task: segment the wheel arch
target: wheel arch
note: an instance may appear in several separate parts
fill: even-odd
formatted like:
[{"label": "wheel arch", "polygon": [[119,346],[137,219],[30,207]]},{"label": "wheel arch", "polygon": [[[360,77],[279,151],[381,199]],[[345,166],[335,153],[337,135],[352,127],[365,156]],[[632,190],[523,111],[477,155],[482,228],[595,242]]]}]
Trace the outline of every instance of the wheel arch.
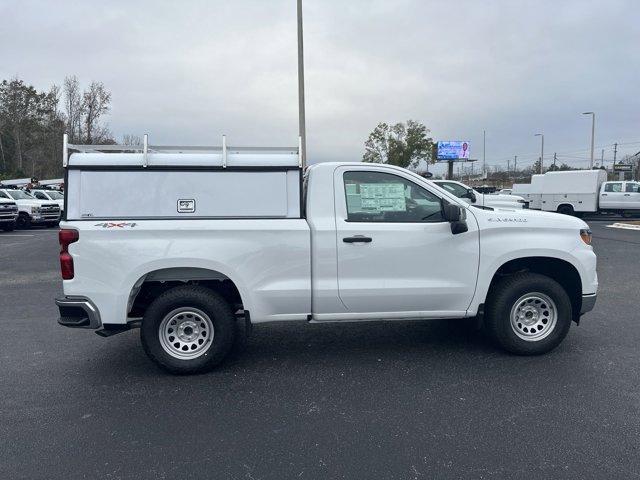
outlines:
[{"label": "wheel arch", "polygon": [[571,301],[573,320],[578,322],[582,304],[582,280],[579,272],[574,265],[568,261],[556,257],[540,256],[530,256],[512,259],[502,264],[494,273],[488,288],[486,298],[489,299],[493,289],[498,281],[505,276],[521,272],[530,272],[544,275],[558,282],[567,293]]},{"label": "wheel arch", "polygon": [[232,277],[228,273],[215,268],[211,268],[191,266],[175,266],[150,269],[144,273],[138,275],[136,281],[128,288],[127,311],[127,317],[142,317],[150,304],[157,296],[174,287],[184,285],[200,285],[217,292],[234,308],[248,310],[247,295],[243,291],[242,286]]},{"label": "wheel arch", "polygon": [[564,208],[562,207],[567,207],[571,210],[572,214],[575,214],[575,208],[573,204],[569,202],[560,202],[556,208],[556,212],[561,213],[561,210]]}]

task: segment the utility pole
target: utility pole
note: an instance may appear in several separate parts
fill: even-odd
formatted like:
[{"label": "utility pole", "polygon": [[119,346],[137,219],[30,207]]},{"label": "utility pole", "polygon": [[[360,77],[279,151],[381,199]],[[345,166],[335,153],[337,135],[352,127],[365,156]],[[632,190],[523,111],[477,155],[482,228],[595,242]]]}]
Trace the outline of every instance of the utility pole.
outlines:
[{"label": "utility pole", "polygon": [[536,136],[540,136],[541,138],[541,146],[540,165],[539,173],[542,174],[543,172],[544,152],[544,134],[540,133],[533,135]]},{"label": "utility pole", "polygon": [[557,154],[558,153],[554,152],[554,161],[553,159],[554,171],[556,168]]},{"label": "utility pole", "polygon": [[514,158],[514,179],[517,179],[517,155],[515,155]]},{"label": "utility pole", "polygon": [[483,174],[486,174],[486,130],[483,130]]},{"label": "utility pole", "polygon": [[593,112],[583,112],[583,115],[591,115],[592,117],[592,124],[591,139],[590,160],[590,168],[593,169],[594,159],[594,148],[595,126],[595,113]]},{"label": "utility pole", "polygon": [[617,163],[616,162],[617,154],[617,148],[618,144],[616,143],[614,143],[614,151],[613,164]]},{"label": "utility pole", "polygon": [[507,180],[509,183],[510,179],[510,160],[507,160]]},{"label": "utility pole", "polygon": [[298,82],[299,104],[299,126],[300,148],[301,164],[303,169],[305,168],[307,159],[306,152],[306,133],[305,110],[304,76],[304,64],[303,41],[302,1],[303,0],[297,0],[297,29],[298,51]]},{"label": "utility pole", "polygon": [[604,151],[606,150],[602,149],[601,152],[601,163],[600,165],[603,169],[604,167]]}]

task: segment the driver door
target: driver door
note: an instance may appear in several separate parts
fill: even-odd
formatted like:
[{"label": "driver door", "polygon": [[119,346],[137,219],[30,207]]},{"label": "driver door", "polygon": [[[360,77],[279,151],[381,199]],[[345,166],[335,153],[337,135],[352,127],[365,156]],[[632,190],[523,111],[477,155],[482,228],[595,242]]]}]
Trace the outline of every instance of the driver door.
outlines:
[{"label": "driver door", "polygon": [[410,175],[382,167],[341,167],[335,170],[334,181],[338,283],[340,299],[349,312],[363,314],[362,318],[446,317],[464,316],[475,291],[479,258],[479,238],[477,225],[471,214],[467,220],[469,232],[452,235],[450,224],[442,218],[442,199],[424,185],[419,185]]}]

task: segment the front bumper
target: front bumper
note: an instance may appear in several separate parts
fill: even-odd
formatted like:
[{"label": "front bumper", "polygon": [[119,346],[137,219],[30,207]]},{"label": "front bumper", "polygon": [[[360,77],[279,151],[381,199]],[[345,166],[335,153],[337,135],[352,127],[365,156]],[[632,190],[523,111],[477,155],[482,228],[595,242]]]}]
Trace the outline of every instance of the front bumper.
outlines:
[{"label": "front bumper", "polygon": [[55,223],[60,221],[60,215],[41,215],[35,214],[37,215],[31,215],[31,223],[34,224]]},{"label": "front bumper", "polygon": [[60,315],[57,322],[61,325],[72,328],[97,329],[102,327],[102,323],[98,309],[88,298],[82,297],[59,297],[54,300],[59,309]]},{"label": "front bumper", "polygon": [[597,294],[591,294],[589,295],[583,295],[582,298],[582,304],[580,312],[580,316],[590,311],[594,308],[597,298]]}]

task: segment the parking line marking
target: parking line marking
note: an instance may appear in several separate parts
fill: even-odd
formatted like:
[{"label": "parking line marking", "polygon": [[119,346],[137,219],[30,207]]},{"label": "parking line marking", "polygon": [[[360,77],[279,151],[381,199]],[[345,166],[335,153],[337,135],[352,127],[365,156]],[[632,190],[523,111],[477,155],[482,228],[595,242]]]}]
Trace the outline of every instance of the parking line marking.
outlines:
[{"label": "parking line marking", "polygon": [[16,234],[18,235],[10,234],[8,235],[0,235],[0,238],[18,237],[31,237],[35,236],[32,234],[28,235],[24,235]]}]

